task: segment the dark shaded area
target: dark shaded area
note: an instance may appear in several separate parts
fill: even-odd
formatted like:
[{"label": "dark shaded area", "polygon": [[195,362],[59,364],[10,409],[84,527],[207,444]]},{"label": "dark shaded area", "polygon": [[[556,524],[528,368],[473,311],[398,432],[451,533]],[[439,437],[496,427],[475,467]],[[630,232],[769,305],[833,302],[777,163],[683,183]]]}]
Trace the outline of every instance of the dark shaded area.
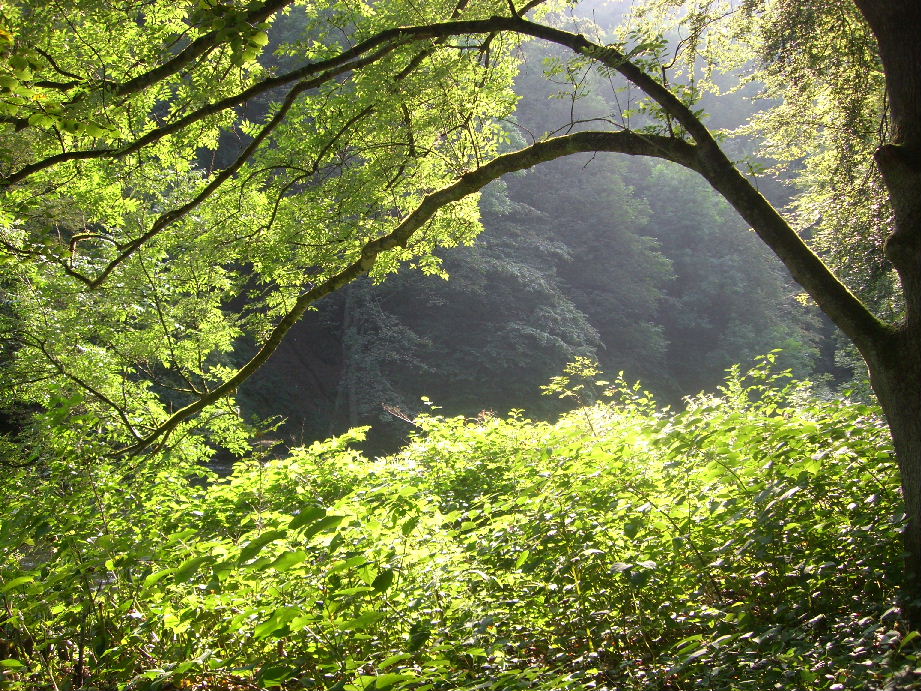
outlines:
[{"label": "dark shaded area", "polygon": [[[780,264],[726,204],[699,177],[670,164],[603,154],[562,159],[513,176],[484,190],[481,205],[484,229],[475,246],[441,252],[450,281],[407,270],[375,287],[366,279],[325,300],[296,326],[272,360],[240,390],[241,402],[248,415],[286,417],[283,433],[292,443],[309,442],[360,425],[373,425],[365,451],[378,454],[397,448],[413,429],[412,418],[429,407],[421,399],[428,396],[444,413],[469,415],[520,408],[531,416],[550,417],[560,412],[560,401],[540,396],[540,386],[577,356],[595,357],[610,376],[622,371],[627,380],[640,380],[664,402],[677,403],[682,397],[718,385],[728,366],[781,347],[780,363],[802,376],[834,370],[834,379],[847,377],[836,368],[830,330],[814,308],[805,308]],[[625,106],[618,85],[595,74],[587,75],[582,89],[574,89],[562,65],[563,53],[532,43],[516,88],[522,97],[514,121],[508,125],[510,148],[518,148],[546,133],[595,127]],[[751,104],[740,94],[727,117],[742,121],[751,111]],[[765,192],[781,201],[786,190],[779,186]]]}]

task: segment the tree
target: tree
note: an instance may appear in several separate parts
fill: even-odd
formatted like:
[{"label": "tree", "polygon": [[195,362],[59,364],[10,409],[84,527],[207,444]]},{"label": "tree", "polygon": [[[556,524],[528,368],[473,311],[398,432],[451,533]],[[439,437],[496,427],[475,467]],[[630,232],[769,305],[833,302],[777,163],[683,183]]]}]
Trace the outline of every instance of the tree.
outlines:
[{"label": "tree", "polygon": [[791,368],[798,377],[809,377],[815,355],[814,346],[806,328],[809,322],[807,309],[790,298],[791,287],[771,254],[745,226],[723,200],[709,193],[705,182],[691,172],[657,162],[649,177],[637,183],[639,193],[650,202],[651,211],[662,227],[654,230],[662,245],[662,252],[672,260],[677,280],[668,288],[660,317],[669,346],[668,365],[680,391],[688,393],[709,389],[717,374],[730,363],[751,361],[764,351],[766,342],[782,349],[781,366]]},{"label": "tree", "polygon": [[[885,138],[874,154],[890,214],[883,253],[897,273],[904,313],[889,322],[877,317],[818,257],[732,160],[694,109],[694,84],[670,81],[660,39],[608,44],[526,17],[539,3],[442,3],[312,4],[305,35],[281,49],[299,59],[297,67],[268,73],[257,61],[272,21],[294,6],[294,1],[162,3],[115,7],[87,0],[67,15],[55,4],[14,3],[7,7],[0,39],[5,56],[0,103],[5,131],[2,151],[4,284],[10,314],[3,313],[15,357],[6,365],[6,403],[27,402],[42,407],[16,447],[41,456],[43,436],[66,421],[74,438],[87,442],[57,452],[133,455],[151,451],[179,454],[189,439],[240,438],[229,397],[274,351],[291,325],[311,304],[367,272],[379,280],[405,263],[438,272],[434,247],[472,241],[477,230],[475,193],[502,175],[575,153],[604,151],[666,159],[698,173],[734,207],[861,353],[892,432],[906,507],[906,591],[910,601],[921,599],[921,47],[915,35],[921,20],[919,0],[806,3],[813,14],[841,12],[846,36],[858,36],[864,62],[878,70],[886,95]],[[638,128],[628,108],[610,127],[565,133],[499,156],[500,122],[511,110],[515,48],[526,37],[571,49],[576,59],[563,69],[574,80],[592,65],[641,93],[645,119]],[[242,369],[230,368],[227,356],[242,333],[255,334],[260,349]],[[227,137],[239,137],[242,151],[229,165],[212,170],[192,164],[210,159]],[[236,115],[236,108],[266,94],[274,98],[265,118],[252,122]],[[742,12],[768,15],[789,2],[742,2]],[[696,40],[714,19],[715,2],[693,18]],[[799,47],[780,41],[770,45],[781,61]]]}]

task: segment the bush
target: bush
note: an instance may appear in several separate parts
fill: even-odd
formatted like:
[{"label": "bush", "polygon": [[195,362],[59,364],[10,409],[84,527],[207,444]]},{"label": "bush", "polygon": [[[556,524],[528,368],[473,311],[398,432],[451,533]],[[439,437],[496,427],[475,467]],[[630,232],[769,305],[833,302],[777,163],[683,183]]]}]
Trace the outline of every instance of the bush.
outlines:
[{"label": "bush", "polygon": [[863,689],[917,664],[917,633],[908,631],[895,604],[901,512],[888,435],[876,409],[838,399],[818,400],[802,385],[772,373],[768,357],[744,377],[735,370],[717,395],[697,396],[681,411],[659,410],[646,394],[622,381],[574,384],[577,371],[553,383],[554,394],[600,388],[605,401],[574,411],[553,424],[485,415],[477,420],[423,416],[417,436],[394,457],[368,460],[349,447],[362,432],[295,450],[284,458],[241,462],[231,477],[203,484],[171,466],[127,482],[125,467],[96,458],[74,470],[21,471],[3,479],[10,501],[0,529],[5,688],[174,688],[458,689],[569,688],[624,689]]}]

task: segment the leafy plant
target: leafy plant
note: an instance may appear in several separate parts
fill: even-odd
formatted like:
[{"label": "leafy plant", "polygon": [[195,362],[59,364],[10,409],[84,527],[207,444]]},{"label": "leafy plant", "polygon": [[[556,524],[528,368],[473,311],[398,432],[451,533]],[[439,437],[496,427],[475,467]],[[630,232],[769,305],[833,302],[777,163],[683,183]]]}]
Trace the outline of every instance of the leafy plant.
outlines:
[{"label": "leafy plant", "polygon": [[[274,458],[256,457],[239,463],[230,477],[201,482],[190,464],[182,477],[171,470],[129,480],[120,465],[89,457],[81,475],[50,469],[44,478],[22,470],[3,480],[10,505],[0,530],[5,686],[9,688],[315,688],[348,690],[460,688],[741,689],[783,686],[810,690],[866,688],[917,662],[917,635],[904,623],[891,585],[899,566],[888,559],[898,543],[902,517],[888,434],[875,408],[842,400],[816,400],[807,386],[774,369],[771,353],[745,374],[734,368],[719,394],[691,398],[683,411],[660,410],[643,390],[616,379],[602,402],[573,411],[552,425],[516,416],[473,419],[422,416],[414,439],[394,456],[370,460],[353,450],[362,430]],[[590,374],[594,383],[600,374],[583,362],[565,375]]]}]

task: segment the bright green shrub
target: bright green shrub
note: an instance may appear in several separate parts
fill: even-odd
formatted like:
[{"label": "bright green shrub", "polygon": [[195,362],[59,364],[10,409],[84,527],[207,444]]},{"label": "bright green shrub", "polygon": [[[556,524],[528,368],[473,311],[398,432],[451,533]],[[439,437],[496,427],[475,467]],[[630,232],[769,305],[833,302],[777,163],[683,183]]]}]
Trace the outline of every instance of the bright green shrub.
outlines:
[{"label": "bright green shrub", "polygon": [[[744,378],[734,371],[719,394],[691,399],[684,411],[657,410],[647,396],[619,381],[607,390],[609,401],[571,412],[555,424],[535,423],[516,415],[471,420],[425,416],[413,441],[395,456],[368,461],[350,447],[361,432],[293,451],[283,459],[243,461],[226,480],[190,481],[193,465],[149,468],[128,483],[126,467],[88,457],[78,470],[63,463],[40,477],[25,470],[3,479],[9,503],[2,516],[2,625],[7,688],[183,688],[449,689],[576,688],[645,689],[855,689],[880,684],[894,669],[916,663],[914,634],[906,630],[895,606],[901,515],[888,435],[875,409],[841,400],[816,400],[804,386],[770,373],[770,357]],[[573,383],[557,380],[557,393]]]}]

